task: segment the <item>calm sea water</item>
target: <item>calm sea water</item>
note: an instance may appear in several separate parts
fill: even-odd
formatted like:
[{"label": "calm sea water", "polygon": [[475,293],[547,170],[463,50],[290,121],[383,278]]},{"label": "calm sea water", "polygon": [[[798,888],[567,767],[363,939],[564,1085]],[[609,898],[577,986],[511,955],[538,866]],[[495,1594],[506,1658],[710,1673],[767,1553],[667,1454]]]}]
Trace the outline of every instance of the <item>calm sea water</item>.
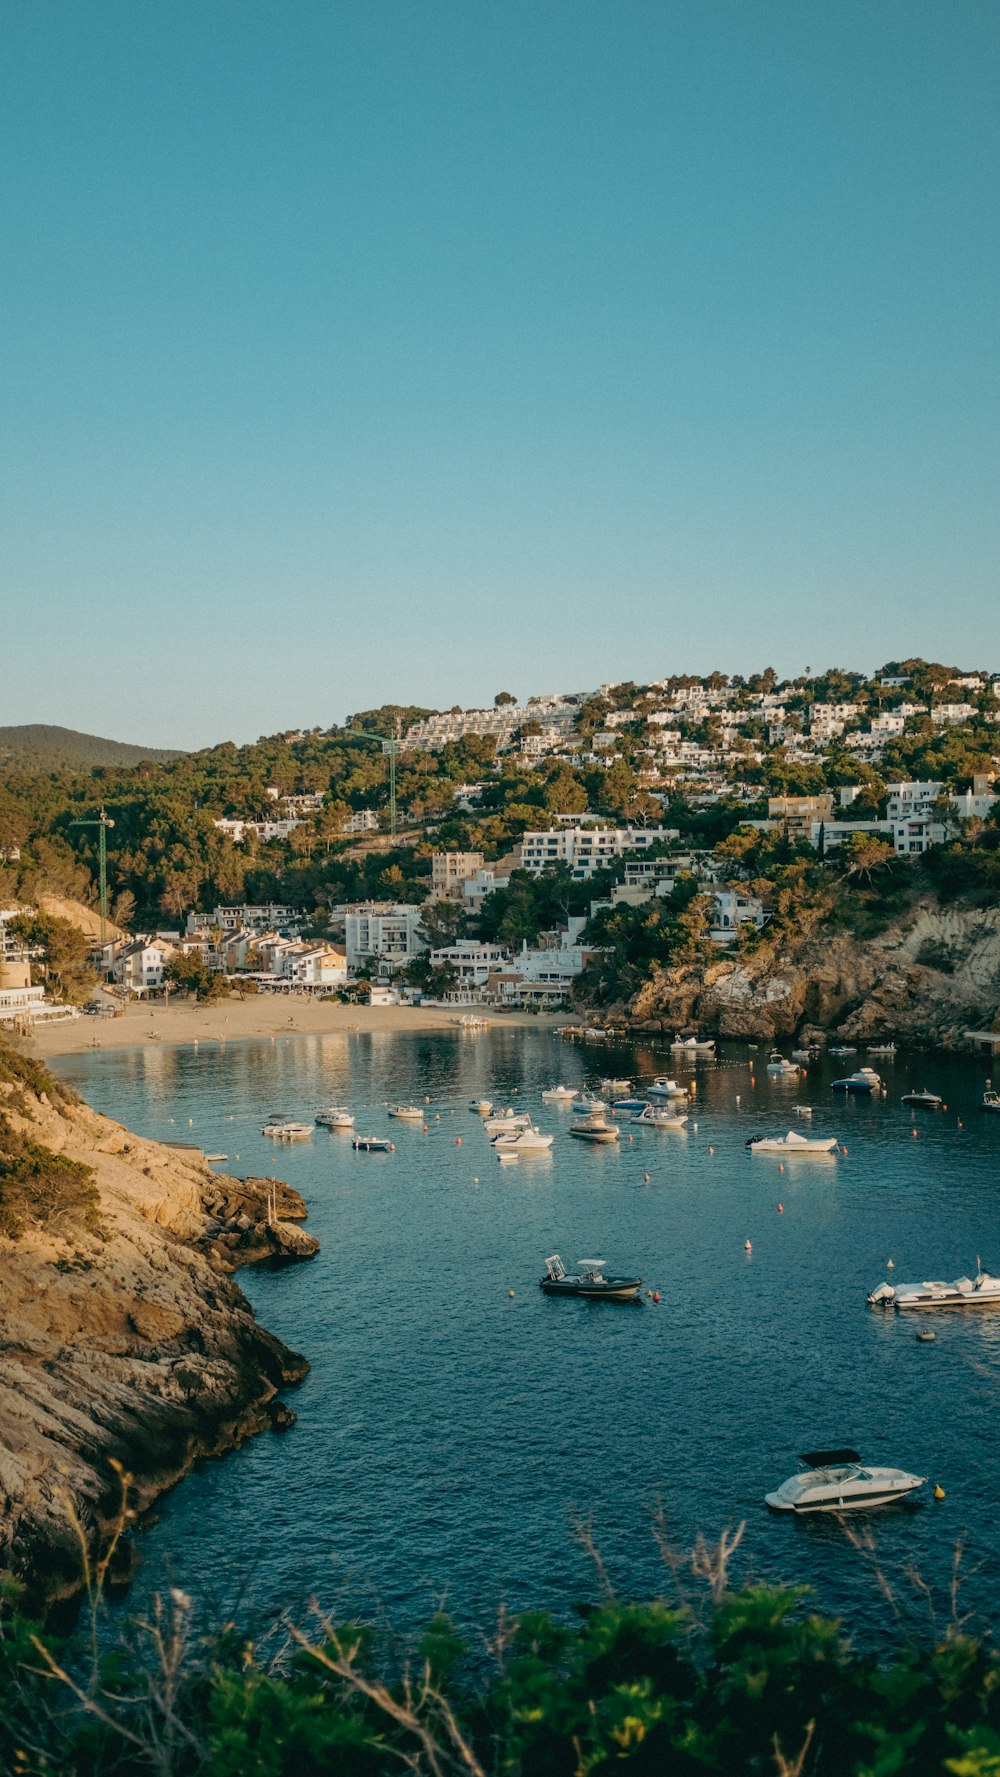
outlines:
[{"label": "calm sea water", "polygon": [[[893,1258],[898,1281],[1000,1266],[1000,1121],[977,1111],[986,1066],[968,1059],[877,1062],[890,1090],[886,1101],[843,1101],[829,1083],[856,1063],[824,1063],[797,1085],[767,1081],[764,1052],[729,1046],[718,1063],[679,1074],[697,1081],[696,1107],[686,1132],[638,1131],[618,1149],[588,1148],[567,1136],[570,1112],[540,1104],[540,1089],[613,1071],[636,1079],[679,1070],[665,1050],[579,1048],[547,1031],[501,1029],[480,1035],[357,1034],[99,1053],[65,1060],[57,1068],[96,1107],[144,1134],[226,1152],[236,1173],[276,1171],[304,1194],[323,1253],[311,1264],[279,1272],[244,1270],[239,1279],[263,1323],[311,1359],[311,1376],[289,1396],[299,1420],[286,1436],[265,1434],[223,1460],[205,1463],[167,1498],[143,1539],[144,1569],[130,1603],[169,1577],[223,1609],[267,1617],[318,1595],[333,1611],[379,1610],[407,1629],[443,1600],[465,1624],[489,1626],[499,1607],[567,1606],[597,1590],[592,1566],[573,1529],[588,1524],[616,1588],[633,1597],[664,1591],[668,1580],[650,1527],[657,1508],[678,1546],[748,1521],[735,1574],[810,1583],[821,1605],[860,1620],[876,1608],[868,1566],[830,1521],[772,1518],[761,1497],[796,1468],[800,1450],[854,1443],[869,1460],[906,1467],[942,1483],[948,1498],[867,1517],[876,1552],[892,1577],[912,1561],[931,1585],[946,1591],[956,1538],[966,1539],[967,1604],[992,1608],[998,1567],[1000,1312],[935,1317],[936,1343],[917,1343],[914,1319],[869,1311],[864,1300]],[[536,1286],[546,1254],[604,1256],[613,1270],[639,1270],[663,1302],[639,1307],[545,1298]],[[556,1139],[551,1154],[500,1168],[467,1101],[478,1094],[531,1109]],[[311,1142],[278,1148],[259,1133],[269,1112],[308,1117],[329,1101],[350,1104],[360,1133],[391,1134],[395,1154],[357,1156],[347,1135],[317,1130]],[[835,1161],[787,1163],[746,1153],[748,1135],[801,1127],[793,1103],[814,1105],[813,1131],[838,1136],[849,1152]],[[898,1095],[923,1083],[945,1095],[948,1112],[915,1120]],[[386,1101],[425,1100],[429,1129],[388,1120]]]}]

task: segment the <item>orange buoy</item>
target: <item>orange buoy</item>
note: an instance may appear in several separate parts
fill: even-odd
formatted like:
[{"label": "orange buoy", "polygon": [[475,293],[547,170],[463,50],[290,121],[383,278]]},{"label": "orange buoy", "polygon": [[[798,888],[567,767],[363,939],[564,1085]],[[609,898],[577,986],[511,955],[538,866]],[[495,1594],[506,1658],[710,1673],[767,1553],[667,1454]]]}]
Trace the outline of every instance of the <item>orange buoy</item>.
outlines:
[{"label": "orange buoy", "polygon": [[454,1145],[462,1146],[462,1137],[457,1137]]},{"label": "orange buoy", "polygon": [[785,1169],[784,1163],[779,1163],[779,1173],[783,1173]]},{"label": "orange buoy", "polygon": [[395,1143],[390,1143],[390,1151],[395,1153]]},{"label": "orange buoy", "polygon": [[634,1143],[634,1136],[631,1134],[629,1134],[628,1139],[629,1143]]},{"label": "orange buoy", "polygon": [[428,1134],[429,1130],[429,1126],[426,1122],[423,1125],[423,1132]]},{"label": "orange buoy", "polygon": [[783,1204],[779,1201],[777,1208],[778,1213],[783,1213]]},{"label": "orange buoy", "polygon": [[841,1151],[844,1156],[847,1156],[848,1150],[846,1146],[842,1146]]},{"label": "orange buoy", "polygon": [[749,1238],[745,1239],[744,1248],[747,1253],[752,1252],[752,1244]]},{"label": "orange buoy", "polygon": [[654,1303],[659,1303],[661,1299],[660,1291],[654,1291],[653,1294],[652,1299]]},{"label": "orange buoy", "polygon": [[961,1119],[957,1119],[957,1127],[962,1130],[963,1127],[963,1123]]},{"label": "orange buoy", "polygon": [[651,1179],[651,1175],[646,1171],[644,1174],[644,1181],[648,1183]]},{"label": "orange buoy", "polygon": [[912,1136],[916,1139],[918,1133],[916,1128],[913,1128],[911,1132]]}]

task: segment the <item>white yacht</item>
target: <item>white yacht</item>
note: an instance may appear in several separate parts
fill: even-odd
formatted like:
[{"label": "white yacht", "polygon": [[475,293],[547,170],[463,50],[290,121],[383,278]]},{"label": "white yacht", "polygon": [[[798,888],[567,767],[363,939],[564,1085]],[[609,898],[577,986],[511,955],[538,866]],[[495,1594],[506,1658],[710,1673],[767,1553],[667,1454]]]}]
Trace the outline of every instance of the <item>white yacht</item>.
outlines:
[{"label": "white yacht", "polygon": [[851,1076],[832,1082],[832,1089],[856,1096],[873,1095],[880,1092],[882,1083],[880,1077],[876,1071],[864,1065]]},{"label": "white yacht", "polygon": [[607,1105],[604,1100],[595,1094],[585,1090],[575,1097],[571,1107],[574,1112],[580,1115],[603,1114],[607,1112]]},{"label": "white yacht", "polygon": [[800,1072],[798,1065],[775,1050],[770,1053],[767,1065],[767,1074],[772,1077],[798,1078]]},{"label": "white yacht", "polygon": [[757,1136],[747,1140],[746,1147],[753,1152],[786,1155],[830,1155],[838,1149],[839,1144],[837,1138],[808,1138],[794,1131],[790,1131],[783,1137]]},{"label": "white yacht", "polygon": [[494,1114],[483,1119],[483,1129],[488,1136],[492,1137],[500,1133],[512,1133],[530,1126],[532,1117],[527,1113],[515,1113],[511,1108],[506,1111]]},{"label": "white yacht", "polygon": [[493,1108],[493,1102],[489,1098],[471,1098],[468,1107],[470,1111],[485,1117],[489,1115]]},{"label": "white yacht", "polygon": [[912,1284],[882,1284],[868,1296],[868,1304],[888,1309],[895,1307],[900,1310],[915,1309],[979,1308],[1000,1307],[1000,1278],[982,1270],[980,1266],[974,1279],[963,1276],[950,1283],[935,1280]]},{"label": "white yacht", "polygon": [[617,1142],[620,1137],[620,1131],[614,1123],[609,1123],[602,1112],[595,1112],[585,1117],[582,1121],[571,1124],[569,1133],[573,1136],[596,1144],[609,1144]]},{"label": "white yacht", "polygon": [[543,1090],[540,1095],[543,1102],[571,1104],[576,1095],[575,1090],[561,1084]]},{"label": "white yacht", "polygon": [[805,1471],[789,1478],[775,1491],[765,1495],[765,1502],[772,1510],[801,1514],[816,1512],[836,1513],[868,1508],[897,1501],[924,1484],[926,1479],[899,1469],[862,1465],[859,1453],[849,1449],[803,1453],[801,1460],[806,1466]]},{"label": "white yacht", "polygon": [[656,1078],[646,1089],[647,1096],[651,1099],[662,1099],[674,1097],[688,1097],[688,1088],[669,1077],[662,1076]]},{"label": "white yacht", "polygon": [[346,1107],[336,1106],[331,1106],[316,1113],[314,1121],[319,1126],[331,1129],[348,1129],[354,1126],[354,1116]]},{"label": "white yacht", "polygon": [[686,1112],[675,1111],[666,1105],[647,1104],[642,1110],[632,1115],[631,1121],[644,1127],[669,1128],[681,1128],[688,1122],[688,1116]]},{"label": "white yacht", "polygon": [[398,1104],[388,1106],[388,1113],[389,1117],[412,1122],[423,1122],[426,1114],[424,1108],[409,1104]]},{"label": "white yacht", "polygon": [[313,1125],[292,1120],[288,1118],[280,1118],[265,1124],[262,1129],[262,1134],[271,1138],[287,1140],[304,1139],[311,1137],[313,1129]]},{"label": "white yacht", "polygon": [[532,1153],[547,1152],[553,1142],[553,1136],[544,1134],[535,1126],[530,1124],[514,1131],[505,1131],[493,1136],[491,1145],[497,1152]]},{"label": "white yacht", "polygon": [[613,1078],[605,1078],[600,1083],[600,1090],[602,1095],[607,1098],[614,1099],[627,1095],[631,1089],[631,1081]]}]

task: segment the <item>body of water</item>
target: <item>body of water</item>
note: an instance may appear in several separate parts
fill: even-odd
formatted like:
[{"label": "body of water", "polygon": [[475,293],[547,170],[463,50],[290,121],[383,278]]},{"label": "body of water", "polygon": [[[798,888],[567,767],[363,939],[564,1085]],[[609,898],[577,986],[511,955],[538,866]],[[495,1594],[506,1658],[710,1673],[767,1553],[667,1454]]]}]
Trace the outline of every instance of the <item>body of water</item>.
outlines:
[{"label": "body of water", "polygon": [[[289,1397],[299,1421],[285,1436],[264,1434],[223,1460],[204,1463],[164,1501],[145,1536],[138,1595],[170,1578],[226,1611],[270,1616],[317,1595],[336,1612],[382,1610],[397,1627],[412,1627],[442,1600],[465,1624],[491,1625],[499,1608],[566,1607],[597,1592],[594,1571],[573,1527],[589,1526],[616,1589],[635,1598],[669,1586],[651,1527],[656,1511],[678,1547],[747,1520],[735,1575],[810,1583],[821,1606],[856,1617],[877,1607],[869,1566],[830,1520],[771,1517],[762,1496],[796,1469],[798,1451],[850,1443],[870,1461],[908,1468],[942,1483],[948,1498],[863,1517],[890,1575],[912,1562],[932,1587],[947,1592],[956,1538],[965,1539],[968,1605],[992,1606],[998,1553],[1000,1312],[908,1317],[869,1311],[864,1296],[888,1274],[902,1281],[1000,1268],[1000,1119],[978,1112],[986,1066],[963,1058],[878,1061],[889,1096],[844,1102],[829,1083],[856,1062],[821,1063],[795,1084],[767,1080],[765,1053],[727,1045],[718,1063],[681,1070],[666,1050],[570,1046],[550,1031],[501,1028],[477,1035],[363,1033],[122,1051],[66,1058],[55,1066],[93,1105],[145,1135],[229,1153],[233,1173],[277,1173],[303,1193],[322,1254],[295,1270],[243,1270],[238,1278],[262,1322],[310,1359],[311,1375]],[[568,1137],[569,1111],[540,1104],[543,1086],[596,1080],[599,1070],[644,1079],[666,1072],[697,1084],[686,1131],[624,1130],[620,1148],[591,1148]],[[611,1271],[640,1272],[663,1301],[639,1307],[543,1297],[536,1283],[551,1252],[606,1257]],[[529,1109],[556,1139],[551,1153],[501,1168],[467,1103],[473,1094]],[[317,1130],[311,1142],[277,1147],[259,1132],[271,1112],[305,1118],[329,1102],[350,1105],[358,1132],[392,1135],[393,1155],[356,1155],[348,1135]],[[813,1105],[812,1132],[839,1136],[847,1155],[795,1164],[746,1152],[747,1136],[802,1127],[793,1105]],[[914,1117],[898,1096],[923,1084],[945,1095],[947,1112]],[[427,1127],[388,1120],[386,1102],[426,1101]]]}]

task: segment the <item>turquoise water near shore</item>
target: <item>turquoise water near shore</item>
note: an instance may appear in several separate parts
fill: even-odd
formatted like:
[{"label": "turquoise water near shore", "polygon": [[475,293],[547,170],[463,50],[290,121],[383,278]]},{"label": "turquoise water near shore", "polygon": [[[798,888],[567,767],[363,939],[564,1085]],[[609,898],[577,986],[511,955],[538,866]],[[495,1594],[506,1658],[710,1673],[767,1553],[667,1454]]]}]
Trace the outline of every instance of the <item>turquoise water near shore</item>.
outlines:
[{"label": "turquoise water near shore", "polygon": [[[767,1080],[764,1053],[726,1045],[718,1064],[680,1070],[666,1050],[571,1046],[550,1031],[500,1029],[481,1034],[347,1034],[101,1052],[52,1064],[95,1106],[145,1135],[228,1153],[233,1173],[276,1173],[304,1193],[322,1254],[302,1268],[238,1274],[261,1321],[311,1360],[311,1376],[288,1396],[299,1420],[284,1436],[264,1434],[221,1461],[204,1463],[166,1499],[141,1539],[144,1565],[128,1608],[169,1579],[225,1613],[269,1618],[317,1596],[334,1612],[376,1611],[406,1629],[443,1601],[465,1623],[490,1627],[499,1608],[566,1607],[596,1592],[594,1568],[575,1531],[589,1527],[616,1588],[629,1597],[666,1591],[670,1584],[651,1529],[657,1511],[676,1545],[748,1521],[734,1574],[808,1583],[820,1606],[856,1617],[876,1608],[871,1568],[831,1521],[772,1518],[761,1497],[796,1468],[798,1451],[839,1443],[942,1482],[947,1500],[866,1516],[876,1555],[893,1577],[909,1562],[946,1593],[956,1538],[966,1541],[964,1603],[992,1609],[1000,1544],[1000,1312],[914,1318],[870,1312],[864,1298],[894,1259],[897,1281],[1000,1267],[1000,1119],[977,1112],[987,1066],[972,1059],[913,1057],[877,1063],[890,1096],[868,1103],[834,1097],[829,1081],[856,1064],[823,1062],[795,1084]],[[594,1080],[603,1071],[643,1078],[670,1071],[698,1086],[686,1131],[624,1130],[620,1149],[588,1148],[568,1137],[569,1113],[539,1102],[543,1086]],[[606,1256],[612,1269],[639,1270],[663,1301],[638,1307],[545,1298],[536,1286],[546,1254]],[[467,1103],[477,1093],[530,1109],[555,1140],[552,1152],[501,1169]],[[259,1133],[270,1112],[309,1117],[326,1102],[349,1103],[359,1132],[391,1135],[395,1154],[358,1156],[346,1135],[317,1130],[311,1142],[277,1146]],[[747,1136],[802,1126],[792,1104],[813,1104],[812,1131],[837,1135],[849,1152],[832,1162],[780,1162],[746,1152]],[[914,1121],[898,1094],[925,1085],[944,1094],[949,1110]],[[425,1099],[429,1128],[388,1120],[386,1102]],[[916,1328],[934,1325],[935,1343],[917,1343]]]}]

